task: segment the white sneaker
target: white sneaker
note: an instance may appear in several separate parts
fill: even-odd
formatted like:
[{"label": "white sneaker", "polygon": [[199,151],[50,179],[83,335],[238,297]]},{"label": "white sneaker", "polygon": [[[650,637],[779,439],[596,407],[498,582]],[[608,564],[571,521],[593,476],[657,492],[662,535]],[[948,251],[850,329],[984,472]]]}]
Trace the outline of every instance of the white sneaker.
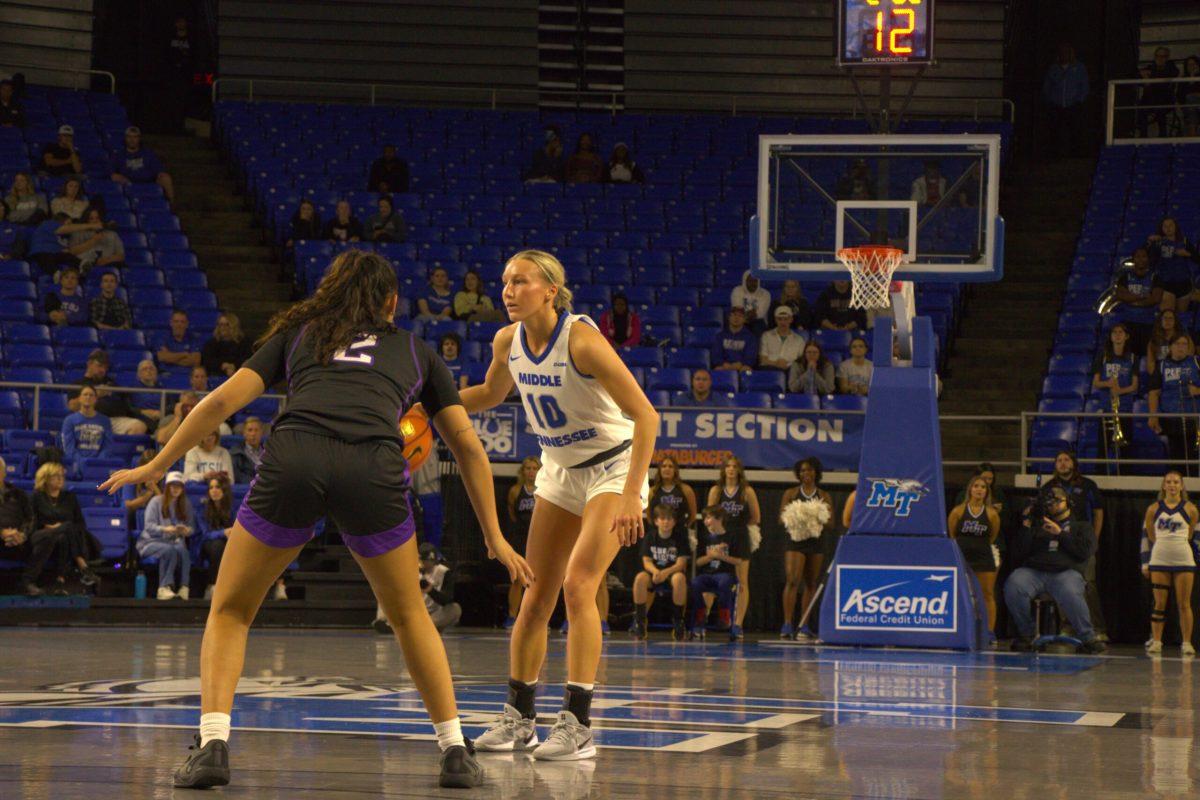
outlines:
[{"label": "white sneaker", "polygon": [[210,584],[206,588],[203,596],[205,600],[209,600],[212,598],[214,591],[214,585]]},{"label": "white sneaker", "polygon": [[520,712],[512,706],[506,703],[501,714],[486,732],[474,741],[475,748],[480,751],[497,752],[526,751],[538,746],[538,738],[534,719],[524,719]]},{"label": "white sneaker", "polygon": [[569,711],[561,710],[546,740],[533,751],[533,758],[540,760],[567,761],[594,758],[597,752],[591,729],[580,724],[575,716]]},{"label": "white sneaker", "polygon": [[288,597],[285,585],[281,584],[276,584],[272,594],[272,599],[276,601],[284,601],[288,600]]},{"label": "white sneaker", "polygon": [[1164,649],[1161,641],[1153,640],[1149,640],[1146,645],[1146,653],[1152,655],[1160,655]]},{"label": "white sneaker", "polygon": [[1181,656],[1186,657],[1195,657],[1196,651],[1193,645],[1189,642],[1184,642],[1181,646]]},{"label": "white sneaker", "polygon": [[175,599],[176,595],[169,586],[160,586],[157,591],[157,599],[161,601]]},{"label": "white sneaker", "polygon": [[190,599],[190,591],[188,586],[182,586],[178,591],[176,595],[177,598],[185,601]]}]

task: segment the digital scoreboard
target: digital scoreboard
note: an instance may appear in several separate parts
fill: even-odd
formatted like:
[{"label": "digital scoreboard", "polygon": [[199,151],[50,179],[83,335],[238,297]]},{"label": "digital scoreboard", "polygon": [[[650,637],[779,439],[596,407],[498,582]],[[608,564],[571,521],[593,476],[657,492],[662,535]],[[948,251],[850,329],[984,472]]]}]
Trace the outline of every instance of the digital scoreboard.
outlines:
[{"label": "digital scoreboard", "polygon": [[837,61],[839,66],[853,66],[931,64],[933,59],[933,0],[837,0]]}]

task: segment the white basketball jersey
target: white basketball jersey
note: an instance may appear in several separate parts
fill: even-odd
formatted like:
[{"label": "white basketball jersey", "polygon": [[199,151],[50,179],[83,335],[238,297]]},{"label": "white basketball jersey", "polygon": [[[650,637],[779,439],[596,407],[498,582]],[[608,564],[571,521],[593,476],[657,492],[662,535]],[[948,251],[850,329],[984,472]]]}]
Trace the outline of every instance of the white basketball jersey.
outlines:
[{"label": "white basketball jersey", "polygon": [[1186,567],[1196,565],[1190,541],[1192,523],[1181,502],[1173,509],[1167,506],[1165,502],[1159,501],[1153,524],[1154,525],[1155,541],[1151,552],[1150,566],[1177,567]]},{"label": "white basketball jersey", "polygon": [[548,345],[540,356],[534,358],[527,344],[523,324],[518,323],[509,356],[508,366],[521,396],[527,419],[541,446],[544,459],[566,468],[578,466],[632,438],[634,426],[604,389],[593,377],[581,373],[571,360],[568,347],[571,327],[578,322],[597,327],[588,316],[561,313]]}]

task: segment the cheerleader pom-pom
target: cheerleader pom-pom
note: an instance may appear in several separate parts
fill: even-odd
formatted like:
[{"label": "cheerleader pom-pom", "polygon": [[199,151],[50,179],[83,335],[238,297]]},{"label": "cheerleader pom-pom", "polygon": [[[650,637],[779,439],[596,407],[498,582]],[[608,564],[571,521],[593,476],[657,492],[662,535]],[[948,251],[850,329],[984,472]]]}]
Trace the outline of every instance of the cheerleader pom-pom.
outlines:
[{"label": "cheerleader pom-pom", "polygon": [[756,524],[750,524],[747,528],[750,547],[750,552],[752,553],[756,552],[760,545],[762,540],[761,527]]},{"label": "cheerleader pom-pom", "polygon": [[796,542],[800,542],[818,538],[830,518],[830,512],[827,504],[817,499],[811,500],[798,499],[790,503],[782,509],[780,518],[791,539]]}]

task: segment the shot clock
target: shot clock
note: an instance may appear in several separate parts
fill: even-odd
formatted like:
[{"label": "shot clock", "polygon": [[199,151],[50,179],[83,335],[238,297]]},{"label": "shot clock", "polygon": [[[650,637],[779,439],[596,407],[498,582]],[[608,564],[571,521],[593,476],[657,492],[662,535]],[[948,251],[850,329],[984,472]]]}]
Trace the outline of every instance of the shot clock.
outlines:
[{"label": "shot clock", "polygon": [[933,59],[933,0],[838,0],[837,30],[837,59],[839,66],[930,64]]}]

